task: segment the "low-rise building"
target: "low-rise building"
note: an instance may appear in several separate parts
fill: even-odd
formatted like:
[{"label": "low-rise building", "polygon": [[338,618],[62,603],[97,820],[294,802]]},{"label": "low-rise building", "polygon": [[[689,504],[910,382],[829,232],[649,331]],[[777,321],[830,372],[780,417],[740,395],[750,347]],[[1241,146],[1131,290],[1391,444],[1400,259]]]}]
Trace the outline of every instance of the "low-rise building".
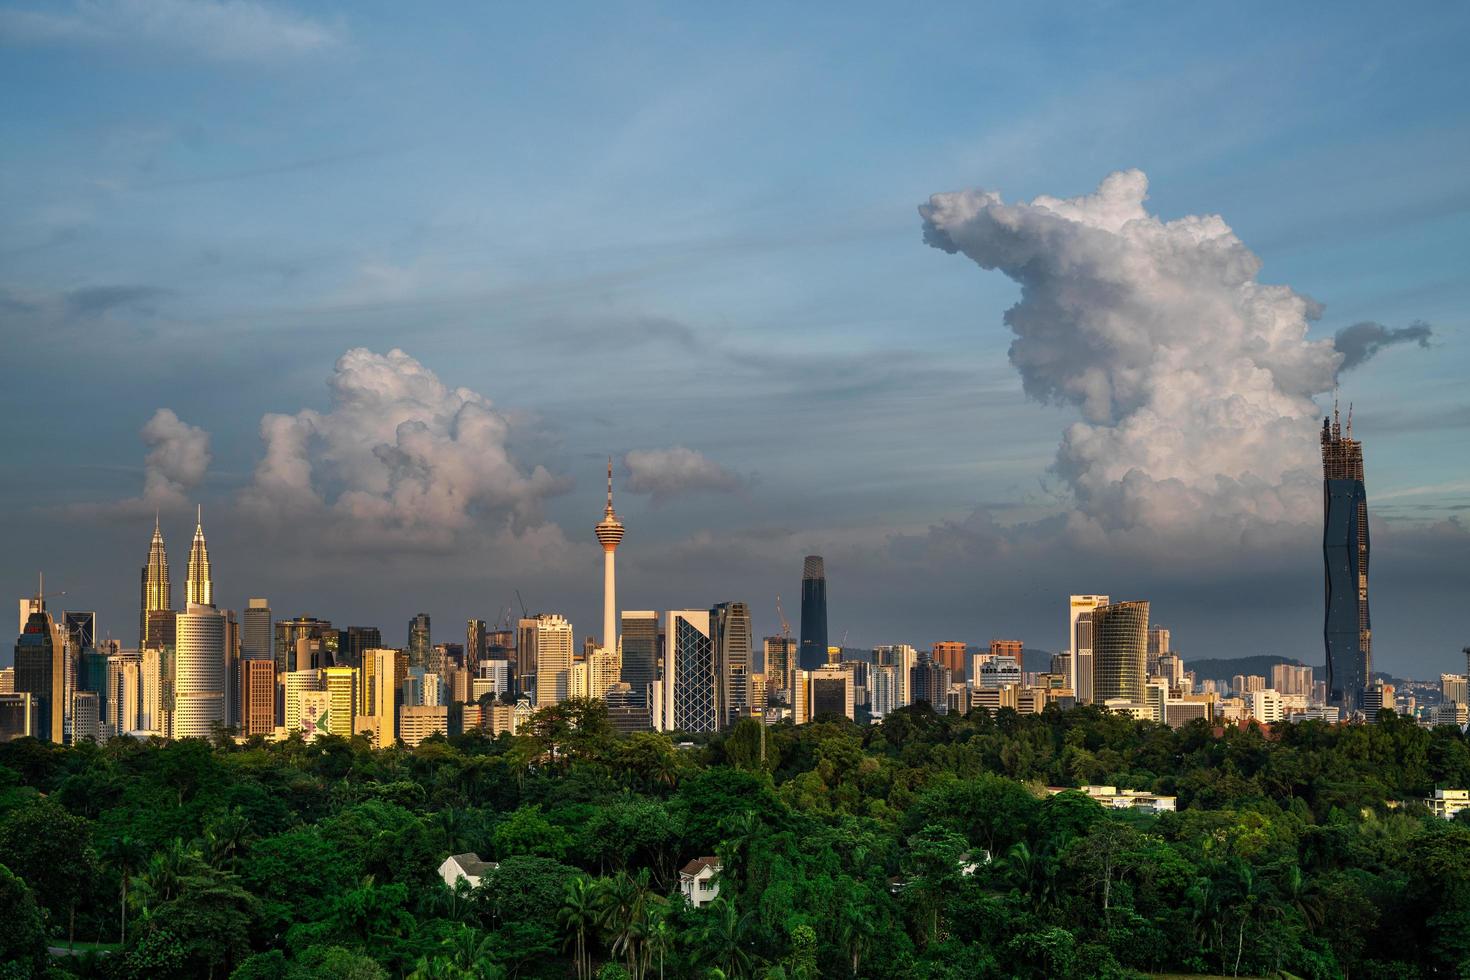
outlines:
[{"label": "low-rise building", "polygon": [[438,873],[448,887],[453,888],[459,880],[464,879],[472,888],[479,886],[484,875],[498,866],[495,862],[482,861],[476,852],[467,852],[462,854],[449,856],[438,868]]},{"label": "low-rise building", "polygon": [[718,897],[719,887],[716,878],[722,867],[717,857],[706,856],[693,859],[680,870],[679,886],[682,894],[695,908],[701,908],[711,903]]},{"label": "low-rise building", "polygon": [[1452,819],[1459,813],[1464,810],[1470,809],[1470,790],[1462,789],[1436,789],[1434,796],[1423,801],[1428,808],[1437,816],[1446,819]]},{"label": "low-rise building", "polygon": [[1111,809],[1140,811],[1154,813],[1171,812],[1177,810],[1177,798],[1173,796],[1165,796],[1141,790],[1119,789],[1115,786],[1107,785],[1086,785],[1074,789],[1063,787],[1047,787],[1048,794],[1053,795],[1069,791],[1082,792],[1090,798]]}]

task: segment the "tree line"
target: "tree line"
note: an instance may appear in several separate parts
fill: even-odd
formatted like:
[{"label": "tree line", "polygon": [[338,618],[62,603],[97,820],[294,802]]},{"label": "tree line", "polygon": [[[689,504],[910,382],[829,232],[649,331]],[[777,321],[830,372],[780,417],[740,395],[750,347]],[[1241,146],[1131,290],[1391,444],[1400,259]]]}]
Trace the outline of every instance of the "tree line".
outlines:
[{"label": "tree line", "polygon": [[[1201,721],[1176,731],[1086,707],[1022,716],[1008,709],[948,717],[916,704],[864,729],[838,717],[764,729],[751,720],[708,738],[613,732],[600,702],[576,700],[540,711],[520,735],[435,737],[413,749],[374,750],[365,739],[140,741],[128,738],[60,747],[25,738],[0,745],[0,975],[130,978],[499,978],[1136,977],[1148,972],[1398,980],[1470,976],[1470,824],[1434,818],[1418,801],[1438,787],[1470,787],[1470,744],[1457,728],[1424,729],[1387,711],[1371,724],[1331,726],[1319,722],[1215,731]],[[1179,812],[1154,815],[1106,809],[1079,792],[1048,793],[1045,788],[1102,783],[1178,796]],[[678,893],[678,868],[704,854],[719,857],[718,899],[692,909]],[[469,851],[497,863],[476,888],[446,886],[435,871],[447,855]]]}]

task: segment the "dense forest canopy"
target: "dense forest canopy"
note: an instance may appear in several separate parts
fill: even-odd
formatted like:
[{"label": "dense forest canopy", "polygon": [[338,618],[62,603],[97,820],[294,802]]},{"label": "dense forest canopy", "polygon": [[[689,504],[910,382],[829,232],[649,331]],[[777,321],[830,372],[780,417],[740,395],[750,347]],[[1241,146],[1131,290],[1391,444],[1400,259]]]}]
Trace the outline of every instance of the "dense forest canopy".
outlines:
[{"label": "dense forest canopy", "polygon": [[[1470,825],[1437,819],[1416,801],[1439,787],[1470,787],[1470,745],[1455,728],[1425,729],[1385,711],[1374,724],[1330,726],[1317,722],[1213,731],[1201,721],[1177,731],[1088,708],[943,717],[918,704],[865,729],[839,718],[766,729],[751,721],[691,745],[658,733],[614,734],[599,702],[574,701],[542,711],[522,735],[436,737],[413,750],[373,750],[361,739],[141,742],[125,738],[62,748],[23,738],[0,748],[0,977],[80,975],[123,978],[492,977],[1126,977],[1149,972],[1368,978],[1470,977]],[[1043,787],[1103,783],[1177,795],[1179,812],[1154,815],[1108,810],[1079,792],[1048,795]],[[704,854],[719,857],[718,899],[697,910],[679,896],[678,868]],[[496,863],[477,888],[446,886],[435,871],[447,855],[470,851]]]}]

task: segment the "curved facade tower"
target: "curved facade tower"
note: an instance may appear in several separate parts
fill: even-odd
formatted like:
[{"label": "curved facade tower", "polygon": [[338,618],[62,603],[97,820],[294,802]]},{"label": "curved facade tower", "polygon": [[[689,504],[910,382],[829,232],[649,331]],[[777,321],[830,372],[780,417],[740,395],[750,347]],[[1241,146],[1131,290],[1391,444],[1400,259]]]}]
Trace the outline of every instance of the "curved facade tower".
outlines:
[{"label": "curved facade tower", "polygon": [[1091,632],[1093,671],[1093,698],[1096,703],[1104,704],[1111,699],[1122,699],[1139,704],[1144,703],[1147,674],[1147,650],[1149,623],[1149,601],[1130,601],[1096,606],[1091,612]]},{"label": "curved facade tower", "polygon": [[208,604],[191,603],[178,615],[173,679],[174,685],[173,738],[209,737],[214,726],[225,723],[226,651],[226,617]]},{"label": "curved facade tower", "polygon": [[146,564],[141,569],[139,636],[138,649],[147,647],[147,621],[149,612],[171,609],[171,587],[165,546],[157,515]]},{"label": "curved facade tower", "polygon": [[615,514],[613,503],[612,474],[612,463],[609,457],[607,468],[607,500],[603,518],[594,526],[595,534],[604,551],[604,602],[602,643],[604,649],[614,652],[617,648],[617,633],[615,571],[615,552],[624,535],[624,527]]},{"label": "curved facade tower", "polygon": [[1344,435],[1336,409],[1331,419],[1324,418],[1321,439],[1324,475],[1324,522],[1323,545],[1325,602],[1324,636],[1329,704],[1338,706],[1344,714],[1357,710],[1372,672],[1371,631],[1368,596],[1369,540],[1362,445],[1351,437],[1351,410]]},{"label": "curved facade tower", "polygon": [[186,605],[214,606],[210,563],[204,534],[202,530],[202,506],[198,512],[196,527],[189,558],[186,583]]},{"label": "curved facade tower", "polygon": [[802,582],[799,660],[800,670],[815,670],[828,662],[827,598],[824,562],[821,556],[812,555],[805,558]]}]

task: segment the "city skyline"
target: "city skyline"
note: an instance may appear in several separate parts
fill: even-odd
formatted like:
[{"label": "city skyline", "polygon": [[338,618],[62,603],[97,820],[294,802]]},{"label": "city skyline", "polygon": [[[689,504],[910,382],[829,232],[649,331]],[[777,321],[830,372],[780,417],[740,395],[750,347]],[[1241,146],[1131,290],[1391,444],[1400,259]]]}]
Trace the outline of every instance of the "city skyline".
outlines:
[{"label": "city skyline", "polygon": [[[620,607],[659,610],[748,601],[756,636],[777,634],[775,595],[795,606],[802,555],[826,557],[829,637],[860,646],[1022,636],[1037,650],[1070,646],[1054,597],[1095,592],[1151,598],[1191,657],[1270,653],[1321,663],[1322,601],[1315,431],[1337,385],[1370,452],[1374,668],[1419,677],[1459,668],[1458,601],[1470,572],[1470,418],[1464,401],[1466,181],[1455,152],[1470,132],[1456,80],[1455,10],[1432,36],[1350,4],[1333,23],[1275,9],[1270,37],[1212,11],[1175,12],[1176,22],[1127,24],[1093,10],[1059,34],[1042,11],[945,9],[929,33],[880,10],[852,21],[803,10],[785,30],[703,14],[683,22],[589,11],[598,40],[567,42],[544,13],[517,12],[514,46],[470,8],[448,25],[386,8],[317,12],[270,6],[239,47],[200,45],[167,17],[143,34],[105,3],[36,11],[0,6],[0,77],[11,84],[0,249],[0,332],[23,371],[0,399],[16,426],[3,463],[0,525],[8,545],[0,583],[23,596],[39,567],[125,646],[134,602],[123,587],[155,509],[177,550],[198,504],[208,508],[220,608],[268,595],[280,618],[307,614],[382,627],[391,643],[415,612],[452,625],[518,605],[563,612],[585,637],[600,632],[599,549],[586,536],[587,502],[611,453],[630,541],[618,549]],[[971,58],[970,42],[1001,29],[1018,40],[999,65]],[[553,37],[582,55],[554,69],[522,54]],[[1036,261],[1020,265],[992,233],[1004,219]],[[1364,45],[1376,53],[1346,74],[1332,52]],[[1046,243],[1096,251],[1065,269]],[[1268,79],[1246,67],[1287,58],[1295,71]],[[1113,68],[1139,47],[1152,54],[1125,80]],[[1126,322],[1128,343],[1105,341],[1107,322]],[[1148,242],[1198,261],[1169,265]],[[1258,374],[1232,368],[1259,347]],[[1081,315],[1052,300],[1085,296]]]}]

